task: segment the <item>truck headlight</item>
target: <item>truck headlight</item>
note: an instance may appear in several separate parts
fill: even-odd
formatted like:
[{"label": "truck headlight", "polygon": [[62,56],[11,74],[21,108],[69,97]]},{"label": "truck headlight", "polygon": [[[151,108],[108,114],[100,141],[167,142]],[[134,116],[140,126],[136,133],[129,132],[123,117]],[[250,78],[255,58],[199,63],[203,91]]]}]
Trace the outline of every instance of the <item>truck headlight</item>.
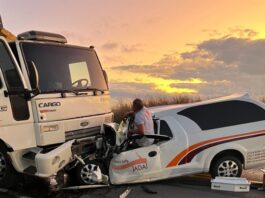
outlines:
[{"label": "truck headlight", "polygon": [[57,131],[59,129],[59,125],[48,125],[46,126],[41,126],[41,132],[48,132]]}]

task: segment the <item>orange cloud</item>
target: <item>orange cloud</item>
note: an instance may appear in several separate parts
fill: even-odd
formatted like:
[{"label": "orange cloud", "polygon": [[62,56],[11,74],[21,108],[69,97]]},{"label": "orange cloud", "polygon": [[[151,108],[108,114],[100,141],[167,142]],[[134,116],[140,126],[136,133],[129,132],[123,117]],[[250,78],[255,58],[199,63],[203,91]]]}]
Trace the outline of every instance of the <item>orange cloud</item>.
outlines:
[{"label": "orange cloud", "polygon": [[[188,94],[192,94],[197,93],[197,90],[189,88],[182,88],[181,85],[196,84],[206,84],[207,82],[198,78],[191,78],[186,80],[168,79],[153,76],[143,73],[136,73],[125,71],[113,71],[109,70],[110,78],[110,82],[115,83],[130,83],[145,84],[149,84],[151,85],[153,89],[167,93],[172,94],[184,94],[182,93]],[[176,85],[180,85],[180,87],[176,87]]]}]

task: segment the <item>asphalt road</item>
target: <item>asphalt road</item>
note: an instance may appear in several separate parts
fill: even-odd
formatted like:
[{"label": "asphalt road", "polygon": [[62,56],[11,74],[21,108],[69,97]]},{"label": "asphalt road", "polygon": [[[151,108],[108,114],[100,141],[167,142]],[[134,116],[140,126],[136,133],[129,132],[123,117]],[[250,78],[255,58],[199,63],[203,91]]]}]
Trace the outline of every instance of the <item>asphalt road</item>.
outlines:
[{"label": "asphalt road", "polygon": [[0,198],[37,197],[45,197],[68,198],[113,198],[118,197],[127,190],[130,192],[127,197],[132,198],[136,197],[139,198],[164,198],[177,197],[194,198],[196,195],[196,198],[202,197],[205,198],[228,198],[232,197],[249,198],[264,198],[265,194],[265,191],[259,191],[254,187],[247,193],[240,193],[219,191],[215,191],[210,189],[210,181],[206,179],[190,178],[180,178],[178,179],[168,180],[145,184],[128,185],[120,186],[113,186],[105,188],[97,189],[74,190],[68,191],[62,191],[55,193],[49,193],[48,186],[44,183],[39,181],[35,181],[26,185],[27,186],[20,189],[11,191],[3,192],[0,191]]}]

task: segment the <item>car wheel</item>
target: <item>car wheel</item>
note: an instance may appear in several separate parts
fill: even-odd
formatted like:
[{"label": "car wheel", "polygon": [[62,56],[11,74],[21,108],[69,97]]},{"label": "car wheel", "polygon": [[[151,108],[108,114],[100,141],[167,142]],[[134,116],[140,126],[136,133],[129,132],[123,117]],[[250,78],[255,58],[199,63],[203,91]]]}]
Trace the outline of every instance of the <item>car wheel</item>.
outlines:
[{"label": "car wheel", "polygon": [[240,177],[242,172],[242,163],[237,157],[231,156],[224,156],[214,162],[213,163],[211,170],[211,175],[213,178],[217,176],[224,177]]},{"label": "car wheel", "polygon": [[101,175],[101,168],[100,164],[96,161],[87,161],[85,165],[79,164],[77,166],[74,171],[75,182],[76,180],[77,184],[84,185],[90,185],[97,184],[98,182],[97,178],[97,174],[100,173]]},{"label": "car wheel", "polygon": [[14,187],[16,183],[17,185],[17,180],[19,175],[18,174],[13,167],[13,166],[9,157],[7,153],[7,151],[6,147],[2,144],[0,144],[0,187],[9,188]]}]

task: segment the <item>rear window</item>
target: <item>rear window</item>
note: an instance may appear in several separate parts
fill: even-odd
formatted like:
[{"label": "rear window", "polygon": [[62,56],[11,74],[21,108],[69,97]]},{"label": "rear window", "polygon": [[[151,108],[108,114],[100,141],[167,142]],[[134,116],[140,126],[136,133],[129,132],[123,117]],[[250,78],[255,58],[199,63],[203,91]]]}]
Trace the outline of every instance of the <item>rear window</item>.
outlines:
[{"label": "rear window", "polygon": [[265,110],[259,106],[249,102],[241,101],[228,101],[226,102],[222,102],[205,105],[202,105],[189,108],[179,112],[178,114],[186,117],[192,120],[203,130],[208,130],[218,128],[226,127],[236,125],[249,123],[254,122],[265,120]]}]

